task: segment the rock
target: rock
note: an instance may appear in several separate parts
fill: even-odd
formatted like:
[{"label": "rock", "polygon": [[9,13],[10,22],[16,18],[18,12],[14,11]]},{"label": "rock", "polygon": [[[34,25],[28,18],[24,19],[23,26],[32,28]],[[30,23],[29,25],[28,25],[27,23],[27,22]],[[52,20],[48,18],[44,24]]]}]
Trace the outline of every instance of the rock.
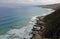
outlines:
[{"label": "rock", "polygon": [[24,39],[26,39],[25,37]]},{"label": "rock", "polygon": [[40,16],[42,17],[38,16],[37,19],[39,20],[36,20],[36,25],[35,23],[33,30],[32,28],[32,33],[33,35],[31,39],[56,39],[60,38],[60,9],[59,9],[55,11],[50,14],[45,16]]}]

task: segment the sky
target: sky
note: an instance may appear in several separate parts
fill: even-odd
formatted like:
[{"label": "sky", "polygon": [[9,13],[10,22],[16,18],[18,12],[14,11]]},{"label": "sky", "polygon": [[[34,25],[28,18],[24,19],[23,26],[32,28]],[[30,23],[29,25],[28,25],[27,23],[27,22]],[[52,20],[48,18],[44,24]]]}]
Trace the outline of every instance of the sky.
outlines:
[{"label": "sky", "polygon": [[0,0],[0,3],[4,3],[9,4],[7,3],[16,4],[33,4],[36,5],[34,4],[38,5],[42,5],[51,4],[60,3],[60,0]]}]

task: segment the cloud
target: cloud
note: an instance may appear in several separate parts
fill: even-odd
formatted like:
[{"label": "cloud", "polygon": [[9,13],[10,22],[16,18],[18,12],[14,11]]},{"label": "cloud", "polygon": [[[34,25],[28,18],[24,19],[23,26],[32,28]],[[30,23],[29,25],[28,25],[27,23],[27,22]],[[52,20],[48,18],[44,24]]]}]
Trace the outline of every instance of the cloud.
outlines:
[{"label": "cloud", "polygon": [[38,4],[42,5],[51,4],[60,3],[60,0],[32,0],[33,5],[34,4]]},{"label": "cloud", "polygon": [[26,4],[24,3],[29,4],[44,4],[42,5],[49,4],[60,3],[60,0],[0,0],[0,3],[14,3],[12,4],[18,3],[19,4],[23,3]]},{"label": "cloud", "polygon": [[0,3],[30,3],[30,0],[0,0]]},{"label": "cloud", "polygon": [[43,4],[51,4],[60,3],[60,0],[41,0],[40,3]]}]

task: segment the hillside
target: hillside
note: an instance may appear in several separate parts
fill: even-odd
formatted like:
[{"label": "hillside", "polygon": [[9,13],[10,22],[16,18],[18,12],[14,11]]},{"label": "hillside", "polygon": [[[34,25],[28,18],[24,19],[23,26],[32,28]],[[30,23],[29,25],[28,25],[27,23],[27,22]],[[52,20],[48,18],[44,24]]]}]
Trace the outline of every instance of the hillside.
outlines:
[{"label": "hillside", "polygon": [[[55,11],[50,14],[45,16],[38,17],[36,18],[40,20],[35,20],[37,21],[36,24],[36,26],[35,24],[32,30],[32,33],[33,35],[31,39],[59,39],[60,37],[60,9],[59,9]],[[39,31],[38,28],[36,27],[40,27]],[[35,27],[35,28],[34,29],[34,27]]]},{"label": "hillside", "polygon": [[50,38],[55,37],[57,37],[57,39],[60,35],[60,9],[59,9],[54,12],[46,16],[45,15],[44,22],[47,24],[45,26],[47,29],[46,33],[44,33],[46,37],[52,37]]},{"label": "hillside", "polygon": [[56,10],[60,8],[60,3],[56,3],[58,4],[54,4],[44,5],[35,5],[38,7],[46,8]]}]

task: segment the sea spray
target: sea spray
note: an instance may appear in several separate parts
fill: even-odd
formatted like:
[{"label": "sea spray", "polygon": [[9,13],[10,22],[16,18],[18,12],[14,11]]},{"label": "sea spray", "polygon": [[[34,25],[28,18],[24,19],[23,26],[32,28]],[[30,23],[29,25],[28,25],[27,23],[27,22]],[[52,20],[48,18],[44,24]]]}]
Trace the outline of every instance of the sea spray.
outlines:
[{"label": "sea spray", "polygon": [[[36,16],[32,17],[32,18],[28,25],[19,29],[12,29],[5,34],[4,35],[0,35],[0,39],[25,39],[23,38],[30,39],[32,36],[32,34],[29,34],[33,31],[30,29],[32,29],[36,22],[36,20],[39,20],[35,17],[39,17],[37,16]],[[39,16],[44,16],[51,13],[52,12],[54,11],[49,10],[51,11],[46,14],[47,13],[40,15]]]},{"label": "sea spray", "polygon": [[35,18],[38,16],[34,16],[36,17],[33,17],[29,23],[29,25],[27,25],[27,26],[20,29],[15,29],[8,31],[8,34],[12,35],[15,36],[13,35],[20,37],[22,39],[27,38],[25,39],[29,39],[33,36],[28,34],[30,34],[31,31],[32,33],[31,29],[32,29],[34,24],[35,24],[37,19]]},{"label": "sea spray", "polygon": [[32,36],[32,34],[29,34],[32,32],[33,26],[36,22],[36,20],[39,20],[35,18],[38,16],[34,16],[31,20],[28,25],[19,29],[12,29],[5,34],[6,35],[1,35],[0,38],[3,39],[25,39],[23,38],[30,39]]}]

